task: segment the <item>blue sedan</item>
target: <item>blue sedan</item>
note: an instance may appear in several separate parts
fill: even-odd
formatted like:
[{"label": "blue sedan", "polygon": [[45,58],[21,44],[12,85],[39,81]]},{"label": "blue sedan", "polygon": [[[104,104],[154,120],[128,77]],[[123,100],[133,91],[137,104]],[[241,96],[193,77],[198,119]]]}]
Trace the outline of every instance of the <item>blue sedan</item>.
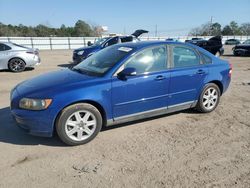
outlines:
[{"label": "blue sedan", "polygon": [[217,106],[221,96],[227,89],[230,83],[232,70],[231,65],[226,61],[218,58],[207,51],[195,45],[175,42],[159,41],[149,42],[127,43],[114,45],[106,48],[96,53],[71,69],[65,69],[45,74],[23,82],[15,87],[11,92],[11,112],[19,126],[27,130],[30,134],[42,136],[52,136],[55,130],[62,141],[69,145],[74,145],[85,144],[94,138],[103,127],[150,117],[186,109],[192,108],[205,113],[213,111]]}]

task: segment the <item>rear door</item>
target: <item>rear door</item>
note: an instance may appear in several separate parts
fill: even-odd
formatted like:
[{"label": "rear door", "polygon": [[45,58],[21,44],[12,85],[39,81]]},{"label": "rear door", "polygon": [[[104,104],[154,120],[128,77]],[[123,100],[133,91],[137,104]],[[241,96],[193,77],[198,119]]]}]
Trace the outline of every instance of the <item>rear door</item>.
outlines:
[{"label": "rear door", "polygon": [[171,57],[172,55],[171,62],[171,75],[169,92],[170,96],[169,101],[169,108],[175,106],[182,105],[191,104],[197,100],[199,95],[205,79],[208,73],[208,68],[202,62],[200,56],[195,49],[182,45],[171,45]]},{"label": "rear door", "polygon": [[138,114],[139,113],[143,113],[147,111],[163,108],[167,109],[168,95],[168,91],[170,74],[167,68],[167,49],[165,45],[160,45],[162,46],[151,47],[144,50],[133,55],[117,72],[119,72],[125,68],[132,67],[136,69],[137,74],[134,76],[130,76],[125,80],[121,80],[116,76],[113,77],[112,82],[112,96],[113,116],[115,120],[119,117]]}]

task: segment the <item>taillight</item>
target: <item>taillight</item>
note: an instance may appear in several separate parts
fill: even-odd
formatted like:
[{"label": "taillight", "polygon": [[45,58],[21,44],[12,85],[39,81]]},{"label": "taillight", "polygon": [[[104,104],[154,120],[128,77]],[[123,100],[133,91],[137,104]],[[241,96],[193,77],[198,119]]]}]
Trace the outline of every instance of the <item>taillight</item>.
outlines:
[{"label": "taillight", "polygon": [[229,77],[231,77],[232,73],[232,64],[230,62],[229,67],[230,65],[229,73]]},{"label": "taillight", "polygon": [[26,51],[26,53],[31,54],[38,55],[39,54],[38,51]]},{"label": "taillight", "polygon": [[31,54],[35,54],[35,52],[31,51],[26,51],[26,53]]}]

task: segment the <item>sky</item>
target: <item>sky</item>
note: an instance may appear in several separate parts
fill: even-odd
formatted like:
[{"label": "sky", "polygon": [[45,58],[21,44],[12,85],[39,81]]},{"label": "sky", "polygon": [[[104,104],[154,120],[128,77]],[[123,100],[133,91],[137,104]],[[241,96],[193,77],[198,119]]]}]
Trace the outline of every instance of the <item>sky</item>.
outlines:
[{"label": "sky", "polygon": [[0,0],[0,22],[7,24],[34,26],[40,24],[44,24],[51,27],[60,27],[63,23],[67,26],[73,26],[77,20],[81,19],[92,25],[108,26],[108,32],[113,33],[130,34],[137,29],[144,29],[149,30],[151,36],[155,35],[156,27],[157,27],[157,36],[185,35],[193,28],[210,21],[213,16],[212,22],[218,22],[224,26],[233,20],[240,23],[250,22],[250,0],[164,0],[104,0],[31,0]]}]

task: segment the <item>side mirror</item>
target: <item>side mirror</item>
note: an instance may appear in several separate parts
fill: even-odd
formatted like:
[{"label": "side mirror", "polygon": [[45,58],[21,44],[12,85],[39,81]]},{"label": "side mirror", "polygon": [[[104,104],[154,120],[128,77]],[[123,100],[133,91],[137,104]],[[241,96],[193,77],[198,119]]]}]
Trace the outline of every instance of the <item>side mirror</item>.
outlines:
[{"label": "side mirror", "polygon": [[126,68],[117,74],[118,78],[122,79],[122,80],[126,79],[127,76],[136,76],[137,72],[136,74],[136,69],[132,67],[127,67],[129,68]]}]

